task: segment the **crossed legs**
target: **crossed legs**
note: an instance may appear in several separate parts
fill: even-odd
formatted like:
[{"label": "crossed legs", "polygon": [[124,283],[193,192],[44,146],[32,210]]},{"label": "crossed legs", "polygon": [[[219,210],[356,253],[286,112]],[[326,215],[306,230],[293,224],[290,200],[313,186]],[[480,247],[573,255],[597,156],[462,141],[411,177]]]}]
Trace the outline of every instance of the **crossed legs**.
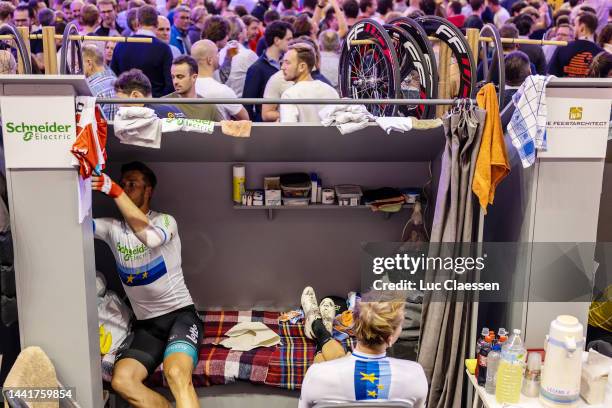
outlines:
[{"label": "crossed legs", "polygon": [[344,357],[347,353],[342,345],[332,337],[333,324],[333,320],[335,316],[335,306],[332,300],[328,298],[324,299],[318,306],[314,290],[310,287],[306,287],[302,294],[301,302],[305,317],[305,333],[307,337],[315,341],[318,347],[318,352],[314,358],[314,363],[332,360]]}]

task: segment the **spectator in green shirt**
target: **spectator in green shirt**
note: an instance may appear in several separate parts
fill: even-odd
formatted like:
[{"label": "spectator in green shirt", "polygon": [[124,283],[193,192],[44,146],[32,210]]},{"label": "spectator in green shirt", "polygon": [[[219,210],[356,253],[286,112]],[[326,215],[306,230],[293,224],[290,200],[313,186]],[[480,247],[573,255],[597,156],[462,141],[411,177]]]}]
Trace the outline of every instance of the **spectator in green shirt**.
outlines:
[{"label": "spectator in green shirt", "polygon": [[[171,68],[171,75],[173,84],[175,91],[165,97],[174,98],[194,98],[202,96],[196,94],[196,89],[195,85],[198,74],[198,66],[196,61],[191,56],[183,55],[174,59]],[[176,105],[190,119],[199,119],[204,120],[219,121],[220,119],[216,105],[212,104],[185,104],[177,103]]]}]

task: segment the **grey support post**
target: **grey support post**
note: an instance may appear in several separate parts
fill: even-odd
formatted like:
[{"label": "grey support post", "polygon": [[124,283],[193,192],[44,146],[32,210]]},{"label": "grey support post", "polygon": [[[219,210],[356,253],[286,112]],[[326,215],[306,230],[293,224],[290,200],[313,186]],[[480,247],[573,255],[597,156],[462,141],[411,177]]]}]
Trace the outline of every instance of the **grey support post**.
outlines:
[{"label": "grey support post", "polygon": [[79,224],[78,170],[73,166],[69,148],[76,138],[74,96],[91,94],[83,76],[47,76],[21,75],[17,76],[0,76],[0,97],[12,231],[14,243],[19,325],[22,347],[39,346],[47,353],[55,366],[59,381],[66,387],[75,387],[76,401],[83,407],[102,408],[102,387],[95,280],[95,268],[91,216],[87,217]]}]

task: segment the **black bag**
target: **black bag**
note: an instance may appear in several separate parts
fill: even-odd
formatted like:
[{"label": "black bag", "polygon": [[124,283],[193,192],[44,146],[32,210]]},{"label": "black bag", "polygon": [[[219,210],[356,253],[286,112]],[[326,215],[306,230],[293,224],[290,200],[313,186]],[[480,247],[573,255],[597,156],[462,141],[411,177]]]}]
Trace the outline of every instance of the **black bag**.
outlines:
[{"label": "black bag", "polygon": [[15,274],[14,267],[11,265],[0,265],[0,294],[10,297],[14,297],[16,295]]}]

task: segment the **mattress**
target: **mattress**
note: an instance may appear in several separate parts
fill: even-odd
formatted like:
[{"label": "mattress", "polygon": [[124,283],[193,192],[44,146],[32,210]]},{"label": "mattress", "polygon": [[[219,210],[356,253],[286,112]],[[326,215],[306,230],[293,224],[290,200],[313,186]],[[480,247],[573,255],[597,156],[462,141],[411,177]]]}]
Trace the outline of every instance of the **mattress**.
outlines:
[{"label": "mattress", "polygon": [[[207,311],[199,313],[203,321],[204,332],[197,363],[192,376],[194,387],[205,387],[213,385],[228,384],[240,381],[247,381],[254,384],[263,384],[289,390],[299,390],[306,372],[313,360],[316,350],[316,343],[306,338],[302,320],[294,324],[287,322],[278,323],[279,312],[266,311]],[[273,347],[263,347],[244,352],[230,350],[214,344],[223,339],[226,332],[239,322],[262,322],[280,335],[280,344]],[[146,384],[152,388],[166,387],[167,383],[163,374],[163,363],[147,380]],[[102,358],[102,372],[104,381],[110,382],[115,358],[114,353],[109,353]],[[351,336],[341,341],[347,350],[352,350],[355,341]]]}]

